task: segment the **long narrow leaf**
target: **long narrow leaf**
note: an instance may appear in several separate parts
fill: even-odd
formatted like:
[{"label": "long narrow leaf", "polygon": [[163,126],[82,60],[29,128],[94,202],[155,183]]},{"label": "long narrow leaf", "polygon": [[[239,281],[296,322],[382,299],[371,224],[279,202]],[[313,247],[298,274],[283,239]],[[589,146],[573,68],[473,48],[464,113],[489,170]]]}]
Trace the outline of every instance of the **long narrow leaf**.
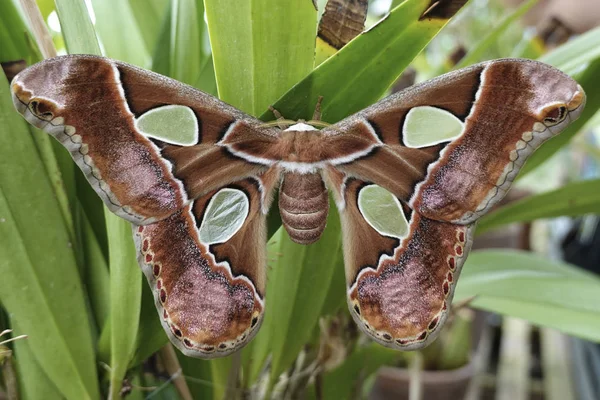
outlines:
[{"label": "long narrow leaf", "polygon": [[[141,302],[141,273],[137,265],[130,224],[108,212],[105,215],[108,237],[110,276],[110,379],[111,386],[109,395],[113,398],[119,397],[119,392],[129,364],[134,356]],[[66,30],[74,21],[61,19],[66,42],[77,42],[85,52],[100,55],[99,50],[95,48],[96,38],[94,31],[84,31],[77,33],[73,26]],[[74,16],[81,25],[85,19],[91,25],[88,13],[80,10],[80,14]],[[71,37],[70,34],[78,34],[77,40]]]},{"label": "long narrow leaf", "polygon": [[483,217],[478,226],[477,232],[481,233],[493,228],[506,224],[514,222],[532,221],[536,219],[563,216],[579,216],[589,213],[600,214],[600,179],[568,184],[557,190],[529,197],[501,208]]},{"label": "long narrow leaf", "polygon": [[492,45],[500,39],[501,35],[505,33],[505,31],[515,24],[516,21],[520,18],[539,1],[537,0],[528,0],[520,5],[520,6],[508,14],[494,27],[490,31],[487,36],[486,36],[479,42],[457,63],[456,68],[462,68],[480,61],[485,61],[482,57],[491,45]]},{"label": "long narrow leaf", "polygon": [[[42,368],[39,364],[26,339],[16,341],[14,345],[17,371],[20,384],[19,391],[21,398],[28,399],[36,399],[59,400],[65,398],[48,377]],[[15,332],[22,332],[19,326],[13,320],[13,327]]]},{"label": "long narrow leaf", "polygon": [[205,28],[204,19],[204,8],[202,0],[174,0],[172,3],[170,31],[170,76],[187,84],[194,85],[198,82],[201,72],[209,58],[203,49]]},{"label": "long narrow leaf", "polygon": [[143,67],[148,67],[150,63],[149,53],[128,1],[120,0],[92,0],[93,7],[96,17],[95,29],[102,43],[104,51],[106,56],[124,61]]},{"label": "long narrow leaf", "polygon": [[311,0],[249,0],[240,2],[236,0],[205,0],[206,10],[219,96],[223,100],[253,115],[258,115],[295,83],[311,71],[313,62],[316,28],[316,11]]},{"label": "long narrow leaf", "polygon": [[339,262],[341,241],[339,216],[332,210],[328,219],[327,227],[320,240],[312,245],[304,246],[293,243],[286,232],[282,229],[275,235],[269,248],[270,263],[268,304],[267,314],[259,335],[255,340],[253,355],[254,362],[251,379],[255,378],[262,367],[262,363],[270,353],[271,377],[274,381],[283,371],[289,367],[311,335],[316,327],[335,272],[334,268],[341,266]]},{"label": "long narrow leaf", "polygon": [[28,128],[24,120],[14,111],[7,80],[0,76],[0,148],[4,150],[0,158],[0,271],[0,299],[29,338],[28,342],[42,367],[50,379],[66,397],[85,399],[98,397],[98,389],[89,321],[75,258],[67,229],[44,166],[39,158]]},{"label": "long narrow leaf", "polygon": [[94,28],[88,14],[88,10],[85,2],[78,0],[55,0],[57,13],[60,21],[63,35],[67,49],[70,54],[100,54],[100,49]]},{"label": "long narrow leaf", "polygon": [[113,398],[117,398],[121,389],[121,385],[127,371],[130,362],[134,356],[141,302],[141,287],[142,281],[141,272],[137,264],[135,252],[131,251],[133,247],[132,233],[130,224],[107,212],[106,216],[107,230],[109,238],[111,302],[110,312],[111,324],[111,394]]},{"label": "long narrow leaf", "polygon": [[556,67],[568,74],[578,73],[582,66],[600,57],[600,27],[597,27],[571,40],[539,58],[538,60],[547,63]]},{"label": "long narrow leaf", "polygon": [[477,296],[471,304],[476,307],[503,314],[524,319],[536,324],[559,329],[567,333],[600,342],[600,304],[597,300],[600,292],[600,278],[571,266],[551,261],[530,253],[511,251],[478,251],[471,254],[464,268],[457,286],[455,301],[460,301],[470,297]]}]

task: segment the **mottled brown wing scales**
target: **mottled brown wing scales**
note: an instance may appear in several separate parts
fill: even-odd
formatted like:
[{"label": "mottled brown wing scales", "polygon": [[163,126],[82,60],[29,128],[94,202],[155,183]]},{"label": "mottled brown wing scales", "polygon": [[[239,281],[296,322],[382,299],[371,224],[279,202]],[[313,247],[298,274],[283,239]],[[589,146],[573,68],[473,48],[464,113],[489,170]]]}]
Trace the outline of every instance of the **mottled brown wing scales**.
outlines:
[{"label": "mottled brown wing scales", "polygon": [[[534,62],[500,62],[488,64],[481,73],[481,85],[470,113],[466,120],[463,134],[446,148],[438,161],[430,168],[427,178],[419,185],[410,201],[411,206],[430,218],[459,223],[471,223],[484,214],[503,197],[529,155],[545,141],[563,130],[566,125],[579,116],[585,101],[582,89],[570,78],[554,68]],[[554,115],[562,106],[564,110],[560,120],[547,120],[548,115]],[[535,90],[542,86],[546,90]]]},{"label": "mottled brown wing scales", "polygon": [[[500,60],[478,65],[440,77],[391,96],[343,121],[321,131],[330,143],[336,143],[330,139],[364,131],[368,124],[382,143],[354,160],[337,163],[325,170],[325,180],[335,195],[342,220],[349,307],[355,320],[367,334],[384,345],[402,349],[420,348],[434,339],[447,314],[456,281],[469,250],[474,222],[501,199],[529,155],[546,140],[558,133],[579,116],[585,102],[585,95],[577,83],[556,69],[536,62],[519,60]],[[356,199],[368,182],[372,182],[386,189],[403,202],[403,211],[408,222],[408,233],[400,238],[381,235],[362,215]],[[407,145],[409,112],[420,107],[434,108],[451,114],[461,126],[458,136],[437,144],[420,147]]]},{"label": "mottled brown wing scales", "polygon": [[368,183],[350,178],[336,190],[344,190],[345,206],[340,212],[343,228],[349,310],[357,323],[371,338],[386,346],[406,350],[423,347],[435,338],[447,315],[452,298],[455,284],[471,245],[473,225],[459,225],[430,220],[407,208],[403,209],[409,226],[408,233],[402,237],[390,237],[379,234],[366,220],[360,211],[357,202],[358,194]]},{"label": "mottled brown wing scales", "polygon": [[[29,122],[56,137],[68,150],[94,189],[112,211],[133,223],[146,223],[164,218],[182,207],[188,200],[180,181],[172,175],[169,164],[162,159],[156,146],[147,138],[137,132],[134,125],[134,116],[130,111],[121,89],[118,71],[114,64],[98,59],[92,59],[92,65],[88,64],[85,58],[58,58],[34,65],[21,73],[12,81],[13,103]],[[70,90],[72,86],[86,84],[87,90]]]},{"label": "mottled brown wing scales", "polygon": [[[210,96],[174,80],[119,62],[92,56],[67,56],[47,60],[31,67],[19,74],[12,84],[13,97],[16,108],[33,124],[45,130],[67,147],[95,190],[114,213],[134,223],[143,224],[162,219],[180,209],[189,201],[224,185],[266,171],[265,165],[252,164],[233,156],[224,148],[214,145],[226,134],[243,137],[246,142],[261,139],[275,141],[272,132],[261,128],[261,122]],[[148,111],[170,104],[189,107],[196,117],[200,131],[198,144],[190,146],[171,145],[149,138],[135,127],[135,119]]]},{"label": "mottled brown wing scales", "polygon": [[[355,160],[335,165],[346,174],[381,185],[424,216],[432,219],[463,224],[471,223],[484,214],[503,197],[528,156],[545,141],[558,133],[579,116],[585,103],[585,95],[577,82],[553,67],[537,62],[525,60],[498,60],[477,65],[445,75],[397,93],[333,126],[322,131],[330,143],[344,131],[352,135],[364,130],[365,120],[369,123],[384,145],[378,146]],[[410,110],[425,107],[447,111],[462,123],[463,129],[457,137],[444,143],[423,147],[408,147],[406,143],[407,117]]]},{"label": "mottled brown wing scales", "polygon": [[[134,237],[138,252],[138,260],[152,289],[161,321],[172,342],[186,355],[207,358],[227,355],[245,345],[257,332],[263,316],[266,279],[264,265],[266,236],[265,216],[262,212],[260,180],[249,179],[227,186],[243,191],[248,197],[250,208],[245,221],[232,238],[223,243],[208,244],[201,241],[199,231],[207,204],[217,191],[212,192],[194,201],[176,213],[165,219],[149,225],[134,227]],[[261,188],[266,191],[273,190],[273,186]]]},{"label": "mottled brown wing scales", "polygon": [[[168,78],[121,63],[93,56],[67,56],[44,61],[24,71],[15,78],[12,84],[14,104],[29,122],[53,135],[68,149],[96,191],[114,213],[134,223],[134,237],[139,253],[138,260],[153,290],[162,323],[172,342],[188,355],[207,358],[229,354],[247,343],[256,332],[262,318],[266,280],[265,217],[280,174],[278,168],[237,158],[217,143],[227,134],[242,138],[238,142],[274,139],[271,130],[261,128],[262,123],[210,96]],[[248,206],[247,215],[238,230],[222,242],[204,243],[199,239],[205,206],[226,185],[245,195]],[[184,146],[168,144],[142,133],[136,124],[140,115],[166,105],[184,106],[192,110],[197,123],[197,143]]]}]

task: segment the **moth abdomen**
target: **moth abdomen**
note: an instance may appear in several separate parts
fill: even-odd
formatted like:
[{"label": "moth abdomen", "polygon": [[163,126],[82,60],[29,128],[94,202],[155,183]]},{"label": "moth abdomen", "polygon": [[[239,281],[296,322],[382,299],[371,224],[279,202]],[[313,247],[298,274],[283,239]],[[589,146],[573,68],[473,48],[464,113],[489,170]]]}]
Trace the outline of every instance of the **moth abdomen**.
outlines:
[{"label": "moth abdomen", "polygon": [[324,183],[319,173],[304,174],[289,172],[285,173],[280,188],[279,205],[280,213],[284,227],[293,241],[300,244],[309,244],[318,240],[325,229],[327,217],[329,209],[329,202],[328,193]]}]

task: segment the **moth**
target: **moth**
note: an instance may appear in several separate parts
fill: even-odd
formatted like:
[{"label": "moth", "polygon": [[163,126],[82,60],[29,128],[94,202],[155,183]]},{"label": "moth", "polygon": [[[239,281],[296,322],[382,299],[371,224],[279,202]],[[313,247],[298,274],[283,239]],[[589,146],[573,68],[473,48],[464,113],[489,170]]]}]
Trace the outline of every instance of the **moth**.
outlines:
[{"label": "moth", "polygon": [[292,240],[306,244],[318,240],[325,226],[331,192],[342,219],[348,308],[356,323],[367,335],[385,346],[405,350],[421,348],[434,339],[445,321],[459,274],[469,251],[476,222],[504,196],[528,156],[546,140],[556,135],[580,115],[585,103],[585,93],[575,81],[553,67],[534,61],[513,59],[490,61],[447,74],[392,95],[337,123],[320,130],[303,121],[282,129],[262,122],[209,95],[164,76],[106,58],[80,55],[48,59],[21,72],[10,84],[16,109],[33,125],[48,132],[64,145],[110,211],[132,223],[138,260],[152,290],[162,325],[173,344],[187,355],[205,358],[224,356],[242,347],[258,332],[265,306],[266,266],[266,217],[277,189],[282,222]]}]

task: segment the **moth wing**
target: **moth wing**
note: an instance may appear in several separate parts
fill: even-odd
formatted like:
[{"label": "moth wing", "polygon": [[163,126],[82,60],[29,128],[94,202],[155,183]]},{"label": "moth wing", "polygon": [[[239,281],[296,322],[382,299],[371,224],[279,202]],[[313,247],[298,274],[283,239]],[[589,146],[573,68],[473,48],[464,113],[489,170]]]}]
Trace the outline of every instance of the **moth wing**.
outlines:
[{"label": "moth wing", "polygon": [[265,172],[265,165],[253,164],[231,155],[219,142],[227,135],[243,143],[269,142],[276,141],[275,130],[262,128],[261,122],[207,94],[169,78],[123,63],[100,57],[80,55],[48,59],[23,71],[13,79],[11,86],[15,107],[29,122],[51,134],[66,147],[93,187],[111,211],[133,223],[144,224],[163,219],[181,209],[192,200],[225,184]]},{"label": "moth wing", "polygon": [[210,192],[192,201],[183,208],[165,219],[143,226],[134,226],[134,237],[138,253],[138,260],[154,294],[156,306],[162,323],[171,341],[184,353],[191,356],[205,358],[225,356],[244,346],[257,332],[263,317],[266,280],[266,213],[268,209],[268,197],[279,174],[273,170],[258,177],[245,179]]},{"label": "moth wing", "polygon": [[435,338],[447,314],[456,282],[471,245],[471,237],[475,222],[503,197],[528,156],[546,140],[556,135],[579,116],[585,104],[585,94],[576,82],[556,69],[538,62],[522,60],[499,60],[485,63],[451,73],[393,95],[323,131],[328,163],[324,175],[337,200],[343,227],[346,274],[350,312],[362,330],[384,345],[401,349],[421,348]]},{"label": "moth wing", "polygon": [[51,134],[67,148],[93,187],[112,212],[132,222],[139,263],[153,291],[161,322],[172,342],[186,354],[204,358],[224,356],[240,348],[255,335],[262,320],[266,279],[266,237],[265,218],[270,204],[272,191],[279,178],[279,171],[269,163],[251,163],[232,154],[222,143],[225,138],[230,145],[243,147],[260,143],[267,145],[276,140],[275,131],[263,127],[261,122],[208,95],[176,81],[120,62],[93,56],[66,56],[47,60],[24,70],[12,82],[13,101],[17,109],[29,122]]},{"label": "moth wing", "polygon": [[375,340],[388,347],[405,350],[420,348],[431,342],[436,336],[447,317],[456,282],[471,245],[474,225],[460,225],[428,219],[415,212],[379,186],[346,175],[329,166],[324,175],[330,187],[341,188],[334,192],[342,224],[347,290],[347,299],[351,315],[363,331]]},{"label": "moth wing", "polygon": [[[395,94],[323,131],[328,137],[325,146],[329,148],[330,163],[346,174],[382,186],[427,218],[462,224],[470,224],[491,209],[505,194],[528,156],[545,141],[561,132],[568,124],[578,118],[585,105],[585,93],[574,80],[555,68],[539,62],[527,60],[506,59],[487,62],[447,74]],[[345,144],[358,141],[371,144],[349,151]]]}]

